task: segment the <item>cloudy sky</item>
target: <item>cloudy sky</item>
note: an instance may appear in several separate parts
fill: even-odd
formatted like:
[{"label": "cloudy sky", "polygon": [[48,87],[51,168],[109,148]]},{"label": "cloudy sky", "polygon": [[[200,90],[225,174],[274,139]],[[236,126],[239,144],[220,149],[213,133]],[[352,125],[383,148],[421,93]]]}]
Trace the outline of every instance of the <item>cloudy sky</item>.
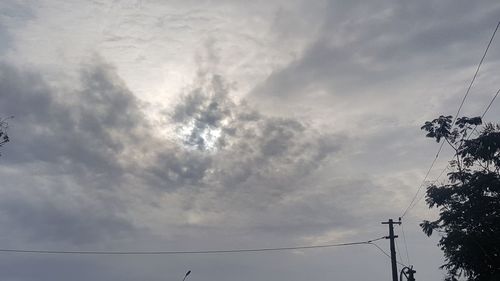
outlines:
[{"label": "cloudy sky", "polygon": [[[95,0],[91,1],[5,0],[0,2],[0,117],[15,116],[8,121],[11,142],[0,149],[0,248],[45,250],[158,251],[210,250],[314,245],[367,240],[387,235],[387,227],[379,222],[401,216],[422,181],[439,145],[425,137],[419,126],[440,114],[454,115],[500,16],[499,1],[390,1],[225,1]],[[294,281],[305,280],[389,280],[390,260],[373,245],[347,247],[281,252],[199,255],[146,256],[97,256],[0,254],[0,279],[8,281],[83,280],[123,281],[142,280],[181,280],[187,270],[194,271],[188,280]],[[415,265],[418,280],[440,280],[445,273],[437,268],[444,262],[435,238],[427,238],[419,229],[418,222],[436,216],[420,200],[404,219],[408,256],[400,227],[396,227],[400,262]],[[500,38],[493,43],[462,111],[463,116],[480,115],[500,84]],[[429,177],[436,178],[451,155],[445,147]],[[500,106],[494,104],[485,120],[499,121]],[[388,252],[388,240],[380,240],[377,245]]]}]

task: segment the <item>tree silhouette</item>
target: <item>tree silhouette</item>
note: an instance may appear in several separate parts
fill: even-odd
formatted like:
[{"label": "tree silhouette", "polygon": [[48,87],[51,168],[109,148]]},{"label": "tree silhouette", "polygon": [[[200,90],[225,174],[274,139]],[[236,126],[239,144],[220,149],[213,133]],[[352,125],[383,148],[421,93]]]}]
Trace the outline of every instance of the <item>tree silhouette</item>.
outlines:
[{"label": "tree silhouette", "polygon": [[427,131],[427,137],[433,138],[438,142],[443,139],[454,149],[454,158],[449,163],[452,169],[448,176],[449,181],[444,184],[432,184],[427,188],[426,201],[429,207],[439,209],[439,218],[433,221],[423,221],[420,225],[425,233],[429,236],[435,231],[439,232],[441,237],[438,244],[444,253],[446,263],[440,267],[447,270],[448,274],[445,280],[454,281],[462,276],[471,281],[487,281],[500,280],[500,129],[500,125],[487,124],[478,129],[482,122],[480,117],[470,118],[466,117],[458,118],[454,124],[451,116],[442,116],[432,121],[428,121],[421,129]]},{"label": "tree silhouette", "polygon": [[0,147],[1,147],[6,144],[10,140],[8,136],[7,131],[8,125],[7,120],[11,118],[6,118],[4,119],[0,119]]}]

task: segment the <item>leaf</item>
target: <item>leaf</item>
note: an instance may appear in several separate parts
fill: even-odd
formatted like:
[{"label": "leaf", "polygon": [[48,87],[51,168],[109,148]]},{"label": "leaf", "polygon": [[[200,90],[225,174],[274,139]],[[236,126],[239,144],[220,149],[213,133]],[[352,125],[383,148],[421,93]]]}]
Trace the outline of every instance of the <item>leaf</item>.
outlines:
[{"label": "leaf", "polygon": [[425,220],[420,224],[420,226],[425,234],[428,236],[431,236],[434,230],[437,226],[436,226],[435,222],[432,222]]}]

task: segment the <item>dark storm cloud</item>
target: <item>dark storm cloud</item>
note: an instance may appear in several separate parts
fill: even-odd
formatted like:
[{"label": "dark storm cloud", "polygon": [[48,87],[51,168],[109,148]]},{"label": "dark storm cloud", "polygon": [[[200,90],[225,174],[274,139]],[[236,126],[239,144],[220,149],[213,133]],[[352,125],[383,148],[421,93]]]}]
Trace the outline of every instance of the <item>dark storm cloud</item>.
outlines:
[{"label": "dark storm cloud", "polygon": [[[364,89],[396,81],[402,78],[421,75],[422,70],[432,71],[476,64],[482,48],[497,22],[500,6],[496,1],[483,1],[481,6],[469,1],[425,1],[417,3],[384,1],[362,2],[355,1],[348,4],[340,2],[331,2],[326,6],[323,26],[316,39],[306,48],[301,56],[283,68],[270,75],[263,84],[257,87],[253,92],[257,97],[285,97],[292,98],[313,91],[326,89],[328,93],[336,95],[350,95],[359,93]],[[491,54],[490,60],[498,60],[498,54]]]}]

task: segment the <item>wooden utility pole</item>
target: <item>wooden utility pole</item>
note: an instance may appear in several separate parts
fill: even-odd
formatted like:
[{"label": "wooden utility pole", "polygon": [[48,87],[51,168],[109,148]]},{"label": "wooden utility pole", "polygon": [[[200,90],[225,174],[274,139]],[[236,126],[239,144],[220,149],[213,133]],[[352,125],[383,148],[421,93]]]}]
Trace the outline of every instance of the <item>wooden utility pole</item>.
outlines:
[{"label": "wooden utility pole", "polygon": [[401,222],[400,221],[396,222],[393,221],[393,219],[390,219],[386,222],[382,222],[382,224],[388,224],[389,226],[389,236],[384,237],[387,239],[390,239],[390,252],[391,256],[392,274],[392,281],[398,281],[398,271],[396,261],[396,255],[395,244],[394,239],[398,237],[397,235],[394,235],[394,229],[393,225],[395,224],[399,224],[400,226]]}]

